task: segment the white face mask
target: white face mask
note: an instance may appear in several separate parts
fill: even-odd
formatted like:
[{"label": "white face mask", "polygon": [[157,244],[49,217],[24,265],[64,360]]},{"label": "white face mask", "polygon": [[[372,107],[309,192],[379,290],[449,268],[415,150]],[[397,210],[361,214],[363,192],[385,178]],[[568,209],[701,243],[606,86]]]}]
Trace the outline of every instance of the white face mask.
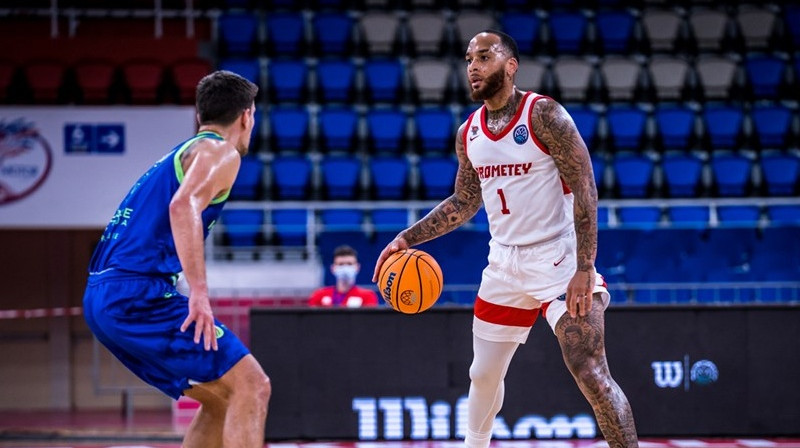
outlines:
[{"label": "white face mask", "polygon": [[333,273],[336,278],[338,283],[344,283],[350,285],[354,284],[358,271],[357,266],[353,265],[341,265],[333,267]]}]

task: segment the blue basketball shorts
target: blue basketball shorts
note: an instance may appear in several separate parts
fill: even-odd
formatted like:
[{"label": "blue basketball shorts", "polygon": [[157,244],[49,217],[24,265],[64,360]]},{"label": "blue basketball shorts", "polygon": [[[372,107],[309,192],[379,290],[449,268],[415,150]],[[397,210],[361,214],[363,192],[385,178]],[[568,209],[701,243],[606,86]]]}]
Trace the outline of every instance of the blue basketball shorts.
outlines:
[{"label": "blue basketball shorts", "polygon": [[205,351],[202,339],[198,345],[194,341],[194,322],[184,333],[179,330],[188,314],[188,298],[177,291],[171,277],[152,277],[112,272],[90,275],[83,301],[85,320],[97,339],[129,369],[145,382],[157,388],[174,399],[178,399],[191,384],[209,382],[220,378],[249,352],[242,342],[220,322],[216,321],[218,351]]}]

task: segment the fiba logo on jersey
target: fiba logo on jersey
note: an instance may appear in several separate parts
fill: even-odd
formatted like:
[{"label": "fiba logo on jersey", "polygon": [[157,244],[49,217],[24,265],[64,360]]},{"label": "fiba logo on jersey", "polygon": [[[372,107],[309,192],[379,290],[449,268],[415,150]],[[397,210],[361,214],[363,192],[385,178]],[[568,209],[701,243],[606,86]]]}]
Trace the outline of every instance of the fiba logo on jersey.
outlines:
[{"label": "fiba logo on jersey", "polygon": [[520,145],[524,144],[528,139],[529,134],[527,128],[524,124],[520,124],[514,129],[513,134],[513,138],[516,143]]},{"label": "fiba logo on jersey", "polygon": [[27,123],[21,118],[10,122],[0,121],[0,205],[10,203],[21,199],[33,192],[41,186],[49,173],[52,161],[52,155],[49,145],[39,134],[32,123]]}]

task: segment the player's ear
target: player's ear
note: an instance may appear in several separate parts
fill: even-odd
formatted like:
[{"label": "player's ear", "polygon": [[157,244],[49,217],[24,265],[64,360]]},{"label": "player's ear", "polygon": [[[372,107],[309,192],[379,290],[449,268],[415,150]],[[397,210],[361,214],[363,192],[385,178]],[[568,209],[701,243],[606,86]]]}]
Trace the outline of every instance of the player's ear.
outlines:
[{"label": "player's ear", "polygon": [[506,69],[508,74],[512,77],[515,75],[518,69],[518,62],[516,58],[511,57],[507,60],[506,65]]},{"label": "player's ear", "polygon": [[248,120],[250,119],[251,112],[250,114],[250,108],[248,108],[243,111],[240,117],[240,124],[242,128],[243,129],[247,129],[248,124]]}]

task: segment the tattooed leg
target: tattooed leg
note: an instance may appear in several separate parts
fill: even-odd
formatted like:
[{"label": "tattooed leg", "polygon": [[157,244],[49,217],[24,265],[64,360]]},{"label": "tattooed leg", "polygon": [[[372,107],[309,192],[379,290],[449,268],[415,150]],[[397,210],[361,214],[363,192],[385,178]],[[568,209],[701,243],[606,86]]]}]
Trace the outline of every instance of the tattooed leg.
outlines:
[{"label": "tattooed leg", "polygon": [[[638,441],[632,413],[629,403],[623,392],[611,376],[607,363],[604,344],[604,311],[602,306],[594,306],[588,316],[584,317],[571,318],[568,313],[561,318],[556,326],[555,332],[562,350],[564,360],[580,389],[592,407],[599,426],[610,448],[625,447],[638,447]],[[599,304],[601,299],[597,294],[594,302]]]}]

